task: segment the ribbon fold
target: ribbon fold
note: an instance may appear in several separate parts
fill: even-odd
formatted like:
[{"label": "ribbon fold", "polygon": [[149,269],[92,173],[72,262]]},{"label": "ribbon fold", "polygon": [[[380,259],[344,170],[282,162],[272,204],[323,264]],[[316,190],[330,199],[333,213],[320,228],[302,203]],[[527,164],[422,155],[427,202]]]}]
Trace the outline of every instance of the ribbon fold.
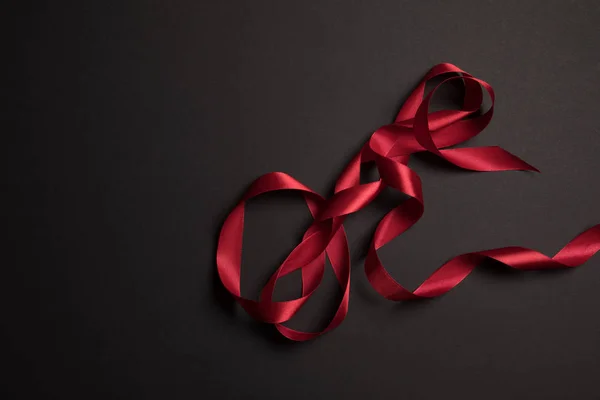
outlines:
[{"label": "ribbon fold", "polygon": [[[492,259],[519,270],[567,268],[580,266],[600,250],[600,224],[580,233],[553,257],[522,247],[507,247],[463,254],[452,258],[436,270],[414,291],[407,290],[392,277],[381,263],[376,251],[417,223],[423,214],[424,204],[420,176],[407,166],[410,154],[427,151],[460,168],[484,172],[518,170],[539,172],[536,168],[498,146],[450,148],[479,134],[490,123],[494,109],[495,93],[490,85],[449,63],[443,63],[435,66],[426,74],[402,106],[394,122],[377,129],[355,157],[351,160],[337,180],[333,196],[326,199],[289,175],[282,172],[268,173],[256,179],[225,220],[220,233],[216,255],[218,274],[224,286],[241,306],[255,319],[272,324],[287,338],[297,341],[309,340],[336,328],[344,319],[348,311],[350,288],[350,261],[348,245],[343,223],[346,216],[363,209],[387,186],[406,194],[408,198],[385,215],[377,226],[365,260],[365,269],[369,282],[377,292],[387,299],[397,301],[436,297],[444,294],[456,286],[487,258]],[[290,190],[302,195],[314,220],[298,244],[269,279],[261,292],[259,301],[241,297],[240,278],[245,205],[249,200],[266,192]],[[327,326],[319,332],[305,332],[292,329],[282,324],[294,316],[321,284],[325,267],[325,257],[328,257],[343,294],[336,312]],[[464,86],[463,104],[459,110],[445,110],[430,112],[430,102],[436,91],[443,85],[458,79]],[[293,300],[273,301],[273,295],[278,279],[296,270],[301,270],[302,282],[301,296]],[[380,176],[378,181],[361,184],[360,177],[362,165],[374,161]],[[446,77],[426,96],[425,88],[428,81],[442,75]],[[489,94],[492,104],[488,111],[482,112],[483,89]]]}]

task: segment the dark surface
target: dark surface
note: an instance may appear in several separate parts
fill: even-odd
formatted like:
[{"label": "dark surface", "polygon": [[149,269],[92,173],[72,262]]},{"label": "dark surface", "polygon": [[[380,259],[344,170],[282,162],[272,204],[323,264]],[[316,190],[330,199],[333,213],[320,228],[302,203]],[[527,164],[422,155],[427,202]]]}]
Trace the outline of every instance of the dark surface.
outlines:
[{"label": "dark surface", "polygon": [[[381,251],[383,262],[398,280],[412,289],[449,257],[463,252],[512,245],[531,247],[552,255],[578,233],[600,221],[600,117],[600,3],[596,1],[338,1],[177,1],[19,2],[2,13],[10,19],[4,62],[12,71],[3,75],[3,135],[8,151],[2,226],[10,236],[2,263],[8,277],[2,278],[3,361],[10,369],[2,378],[6,398],[73,399],[290,399],[598,399],[600,367],[600,257],[573,271],[547,273],[517,273],[495,265],[484,265],[447,296],[427,302],[395,304],[378,297],[365,280],[362,257],[377,220],[395,203],[386,197],[349,219],[346,225],[354,261],[350,313],[336,331],[309,343],[295,344],[279,339],[272,328],[252,321],[232,303],[216,278],[214,256],[219,225],[249,183],[261,174],[276,170],[285,171],[327,196],[338,173],[376,127],[390,122],[411,89],[433,64],[449,61],[492,84],[499,98],[492,125],[469,144],[502,146],[540,169],[542,173],[465,173],[425,157],[411,162],[423,179],[427,212],[415,227]],[[308,222],[308,213],[299,197],[277,195],[259,199],[248,206],[242,287],[245,295],[255,297],[265,278],[293,247]],[[325,285],[291,326],[318,329],[340,293],[329,271]],[[281,295],[298,293],[297,280],[286,281]]]}]

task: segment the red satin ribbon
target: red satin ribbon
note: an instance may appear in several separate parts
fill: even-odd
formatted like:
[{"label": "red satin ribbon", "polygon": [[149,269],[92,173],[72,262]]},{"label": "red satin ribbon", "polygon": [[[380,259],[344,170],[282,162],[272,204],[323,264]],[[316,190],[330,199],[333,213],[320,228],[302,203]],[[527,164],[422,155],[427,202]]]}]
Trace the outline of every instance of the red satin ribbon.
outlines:
[{"label": "red satin ribbon", "polygon": [[[583,232],[551,258],[533,250],[520,247],[507,247],[464,254],[454,257],[439,268],[414,291],[410,291],[401,286],[384,268],[376,251],[419,221],[423,213],[424,207],[420,177],[407,165],[411,153],[428,151],[461,168],[476,171],[505,171],[509,170],[540,171],[500,147],[448,148],[479,134],[489,123],[493,114],[495,95],[490,85],[451,64],[445,63],[435,66],[427,73],[402,107],[393,124],[380,127],[347,166],[338,179],[333,196],[327,200],[292,177],[282,172],[268,173],[256,179],[223,224],[217,248],[217,265],[220,278],[224,286],[250,315],[259,320],[273,324],[287,338],[299,341],[311,339],[335,328],[342,322],[348,311],[350,280],[350,265],[348,245],[343,225],[346,215],[359,211],[368,204],[388,185],[410,197],[388,213],[378,224],[365,261],[366,274],[373,288],[385,298],[397,301],[440,296],[456,286],[484,259],[491,258],[513,268],[522,270],[563,268],[579,266],[600,250],[600,224]],[[290,190],[298,192],[303,196],[314,219],[300,243],[289,255],[265,285],[258,301],[242,298],[240,291],[240,275],[245,203],[257,195],[278,190]],[[302,332],[282,325],[300,309],[321,283],[327,254],[343,293],[338,309],[326,328],[319,332]],[[456,78],[464,84],[463,107],[459,110],[429,111],[430,100],[440,86]],[[278,279],[298,269],[302,275],[302,292],[299,298],[286,301],[273,301],[272,296]],[[361,165],[368,162],[375,162],[380,176],[379,181],[360,184]],[[448,76],[425,97],[425,84],[438,75]],[[492,106],[484,113],[480,113],[483,99],[482,87],[492,99]]]}]

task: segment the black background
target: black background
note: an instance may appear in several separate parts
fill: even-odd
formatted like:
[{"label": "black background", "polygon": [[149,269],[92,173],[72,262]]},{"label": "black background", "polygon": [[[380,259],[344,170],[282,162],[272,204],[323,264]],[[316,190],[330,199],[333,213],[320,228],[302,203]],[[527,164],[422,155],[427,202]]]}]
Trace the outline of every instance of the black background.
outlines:
[{"label": "black background", "polygon": [[[530,247],[552,255],[578,233],[600,221],[599,157],[600,1],[212,1],[144,1],[14,2],[3,13],[7,20],[2,120],[5,155],[3,226],[9,238],[3,260],[2,323],[5,398],[233,399],[388,398],[425,399],[600,399],[599,257],[574,271],[518,273],[496,265],[483,265],[447,296],[427,302],[394,304],[379,297],[365,280],[362,257],[377,221],[397,200],[388,194],[346,222],[354,265],[349,316],[338,329],[312,342],[297,344],[280,339],[272,327],[251,321],[230,299],[217,281],[214,256],[219,226],[248,184],[261,174],[280,169],[327,196],[337,175],[374,129],[390,122],[412,88],[434,63],[451,62],[492,84],[498,94],[496,113],[490,126],[469,145],[499,145],[539,168],[543,174],[512,172],[484,174],[464,172],[423,156],[410,162],[423,179],[426,215],[413,229],[380,251],[385,265],[399,281],[412,289],[449,257],[469,251],[512,245]],[[255,298],[264,280],[299,239],[310,218],[300,198],[276,194],[256,200],[247,207],[242,293]],[[329,271],[323,286],[290,326],[306,329],[321,328],[340,293]],[[287,278],[278,297],[298,293],[298,281]],[[454,97],[452,87],[440,97]]]}]

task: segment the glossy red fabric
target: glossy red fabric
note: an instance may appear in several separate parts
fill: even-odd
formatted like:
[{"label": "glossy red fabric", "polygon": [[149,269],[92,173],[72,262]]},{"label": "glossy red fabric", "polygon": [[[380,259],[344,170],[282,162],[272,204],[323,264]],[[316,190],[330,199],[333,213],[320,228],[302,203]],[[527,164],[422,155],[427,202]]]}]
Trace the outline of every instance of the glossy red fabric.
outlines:
[{"label": "glossy red fabric", "polygon": [[[282,172],[268,173],[255,180],[242,199],[225,220],[220,234],[216,256],[219,276],[224,286],[247,312],[256,319],[273,324],[287,338],[298,341],[311,339],[335,328],[342,322],[348,311],[350,288],[350,265],[348,245],[343,225],[345,216],[360,210],[368,204],[387,186],[406,194],[410,197],[386,214],[376,228],[365,262],[365,270],[372,287],[387,299],[398,301],[440,296],[456,286],[478,265],[486,258],[494,259],[510,267],[523,270],[578,267],[600,250],[600,224],[588,229],[572,240],[552,258],[535,251],[520,247],[507,247],[464,254],[454,257],[436,270],[414,291],[406,290],[385,270],[376,251],[408,229],[420,219],[424,210],[423,196],[420,177],[407,165],[411,154],[423,151],[428,151],[461,168],[481,172],[516,170],[539,172],[536,168],[497,146],[481,147],[450,148],[480,133],[490,122],[494,109],[495,93],[490,85],[451,64],[443,63],[433,67],[412,92],[393,123],[377,129],[361,150],[350,162],[337,180],[333,196],[326,199],[292,177]],[[301,242],[289,255],[265,285],[258,300],[242,298],[240,290],[240,276],[245,203],[259,194],[278,190],[291,190],[299,193],[306,202],[314,221],[305,233]],[[327,255],[343,292],[342,299],[328,326],[320,332],[302,332],[282,325],[291,319],[318,287],[323,277]],[[440,86],[452,80],[460,80],[464,86],[463,106],[458,110],[429,111],[430,100]],[[278,279],[296,270],[302,270],[302,292],[300,297],[286,301],[273,301],[272,296]],[[380,177],[379,181],[363,184],[359,183],[362,164],[375,161]],[[428,81],[443,74],[445,79],[425,96],[425,86]],[[493,103],[489,110],[481,112],[484,89]]]}]

